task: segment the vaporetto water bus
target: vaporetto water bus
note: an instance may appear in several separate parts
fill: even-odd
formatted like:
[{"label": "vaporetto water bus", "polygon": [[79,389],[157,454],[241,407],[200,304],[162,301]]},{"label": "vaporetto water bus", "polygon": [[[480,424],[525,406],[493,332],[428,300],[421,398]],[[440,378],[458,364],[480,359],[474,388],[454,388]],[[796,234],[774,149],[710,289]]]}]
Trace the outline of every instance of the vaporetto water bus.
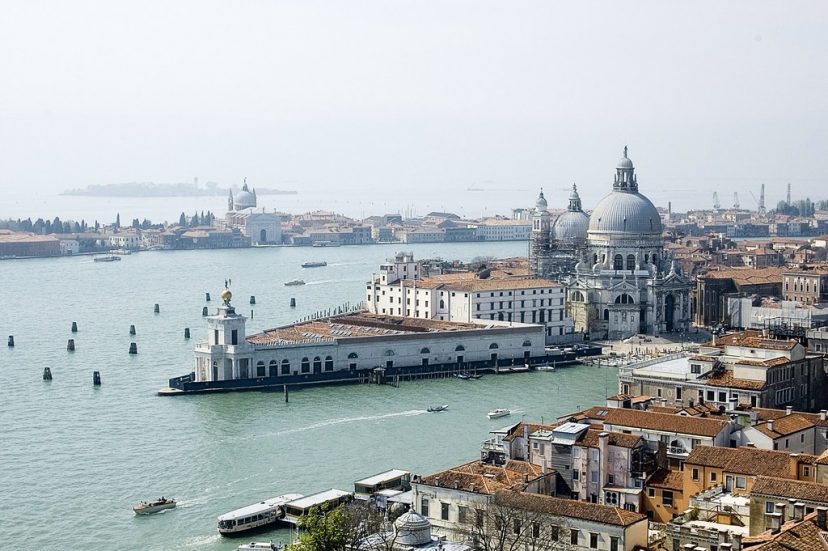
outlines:
[{"label": "vaporetto water bus", "polygon": [[303,494],[285,494],[232,511],[218,517],[218,531],[223,535],[236,535],[276,523],[285,517],[285,507],[287,503],[303,498]]}]

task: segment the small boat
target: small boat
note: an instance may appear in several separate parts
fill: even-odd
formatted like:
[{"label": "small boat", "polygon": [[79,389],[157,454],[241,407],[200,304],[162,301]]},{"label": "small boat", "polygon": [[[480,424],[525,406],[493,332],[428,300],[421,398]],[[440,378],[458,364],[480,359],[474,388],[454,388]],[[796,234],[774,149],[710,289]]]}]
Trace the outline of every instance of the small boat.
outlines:
[{"label": "small boat", "polygon": [[337,241],[321,240],[323,241],[314,241],[312,244],[313,247],[338,247],[342,244],[341,243]]},{"label": "small boat", "polygon": [[327,262],[325,261],[308,261],[310,262],[306,262],[301,265],[303,268],[307,268],[322,267],[327,266]]},{"label": "small boat", "polygon": [[271,541],[269,542],[251,542],[247,544],[243,544],[237,547],[235,551],[252,551],[259,550],[274,551],[283,549],[281,545],[275,544]]},{"label": "small boat", "polygon": [[555,371],[555,365],[545,364],[543,365],[534,366],[537,371]]},{"label": "small boat", "polygon": [[454,377],[462,380],[466,380],[470,379],[470,376],[466,374],[462,373],[458,373],[454,375]]},{"label": "small boat", "polygon": [[160,499],[153,501],[142,501],[133,507],[133,511],[138,515],[152,514],[163,510],[175,508],[176,506],[176,499],[169,499],[162,497]]},{"label": "small boat", "polygon": [[122,259],[118,256],[113,256],[115,255],[111,256],[102,256],[93,258],[94,263],[95,262],[112,262],[119,261]]},{"label": "small boat", "polygon": [[290,280],[292,281],[285,282],[284,285],[287,286],[294,286],[305,285],[306,283],[302,280]]},{"label": "small boat", "polygon": [[484,375],[476,374],[469,374],[468,377],[469,379],[476,380],[480,379]]},{"label": "small boat", "polygon": [[427,409],[428,412],[439,412],[447,410],[448,406],[449,405],[445,404],[443,405],[438,405],[432,406]]},{"label": "small boat", "polygon": [[499,408],[488,412],[487,416],[489,419],[493,419],[508,416],[511,414],[511,411],[508,409]]}]

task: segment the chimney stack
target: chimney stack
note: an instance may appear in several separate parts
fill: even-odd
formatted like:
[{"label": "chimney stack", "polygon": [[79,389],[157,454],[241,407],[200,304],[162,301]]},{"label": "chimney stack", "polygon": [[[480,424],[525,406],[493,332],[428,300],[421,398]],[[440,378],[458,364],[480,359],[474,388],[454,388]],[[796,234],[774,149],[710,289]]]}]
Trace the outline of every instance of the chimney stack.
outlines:
[{"label": "chimney stack", "polygon": [[767,421],[767,427],[770,432],[773,432],[773,421],[772,419]]},{"label": "chimney stack", "polygon": [[739,533],[732,533],[731,535],[732,551],[741,551],[742,547],[742,535]]},{"label": "chimney stack", "polygon": [[790,415],[792,412],[793,411],[793,407],[789,405],[787,406],[786,407],[786,415]]},{"label": "chimney stack", "polygon": [[803,520],[804,516],[804,512],[805,504],[801,502],[796,502],[794,505],[794,520],[799,521]]},{"label": "chimney stack", "polygon": [[779,516],[780,528],[786,521],[786,514],[787,504],[784,502],[777,502],[775,505],[775,513],[777,513],[781,516]]},{"label": "chimney stack", "polygon": [[818,527],[822,530],[828,529],[826,526],[826,517],[828,512],[828,508],[822,506],[816,508],[817,516],[816,518]]},{"label": "chimney stack", "polygon": [[795,509],[796,499],[790,497],[787,501],[788,503],[786,507],[786,511],[788,516],[787,520],[795,520]]},{"label": "chimney stack", "polygon": [[780,513],[776,512],[772,513],[765,513],[768,520],[769,528],[774,535],[780,531],[781,524]]},{"label": "chimney stack", "polygon": [[820,420],[821,420],[825,421],[828,416],[828,410],[822,409],[824,410],[820,410]]}]

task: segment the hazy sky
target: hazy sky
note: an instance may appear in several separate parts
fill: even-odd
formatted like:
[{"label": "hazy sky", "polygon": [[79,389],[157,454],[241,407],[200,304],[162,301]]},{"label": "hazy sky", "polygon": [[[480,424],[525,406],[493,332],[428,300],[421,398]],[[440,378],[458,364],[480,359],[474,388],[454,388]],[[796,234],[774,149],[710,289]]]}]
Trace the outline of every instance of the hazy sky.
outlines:
[{"label": "hazy sky", "polygon": [[828,2],[809,2],[613,2],[361,1],[59,1],[5,0],[0,27],[0,186],[17,192],[55,192],[71,187],[132,181],[190,181],[194,176],[230,185],[245,176],[260,186],[318,190],[375,189],[377,197],[392,198],[398,189],[433,195],[466,189],[470,185],[534,190],[544,185],[556,206],[565,204],[564,188],[577,181],[587,207],[607,192],[620,149],[627,144],[638,169],[641,189],[658,204],[705,205],[716,188],[726,204],[737,189],[745,206],[755,206],[747,191],[767,183],[769,207],[782,197],[786,181],[794,185],[794,197],[828,198]]}]

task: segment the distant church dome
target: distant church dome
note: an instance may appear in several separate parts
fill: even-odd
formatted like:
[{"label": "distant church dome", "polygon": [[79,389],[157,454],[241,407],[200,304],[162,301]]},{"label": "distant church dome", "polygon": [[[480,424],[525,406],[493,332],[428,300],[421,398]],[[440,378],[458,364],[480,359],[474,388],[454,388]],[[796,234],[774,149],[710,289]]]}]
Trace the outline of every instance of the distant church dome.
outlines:
[{"label": "distant church dome", "polygon": [[552,238],[561,241],[582,241],[586,240],[589,226],[589,216],[582,211],[581,202],[579,195],[577,191],[577,186],[573,183],[573,190],[570,196],[568,210],[559,216],[555,221],[552,228]]},{"label": "distant church dome", "polygon": [[623,157],[617,166],[613,191],[601,200],[590,215],[588,232],[589,238],[632,238],[641,237],[645,238],[660,237],[663,229],[660,215],[651,201],[638,192],[637,179],[632,161],[627,157],[627,148],[625,147]]},{"label": "distant church dome", "polygon": [[431,543],[431,524],[426,518],[412,511],[410,511],[400,516],[394,523],[397,534],[397,543],[406,546],[419,546]]},{"label": "distant church dome", "polygon": [[545,210],[548,208],[548,204],[543,193],[542,188],[536,202],[536,208],[539,210]]},{"label": "distant church dome", "polygon": [[249,208],[256,207],[257,202],[255,192],[251,193],[245,181],[245,182],[241,190],[233,198],[233,204],[234,210],[239,211]]}]

